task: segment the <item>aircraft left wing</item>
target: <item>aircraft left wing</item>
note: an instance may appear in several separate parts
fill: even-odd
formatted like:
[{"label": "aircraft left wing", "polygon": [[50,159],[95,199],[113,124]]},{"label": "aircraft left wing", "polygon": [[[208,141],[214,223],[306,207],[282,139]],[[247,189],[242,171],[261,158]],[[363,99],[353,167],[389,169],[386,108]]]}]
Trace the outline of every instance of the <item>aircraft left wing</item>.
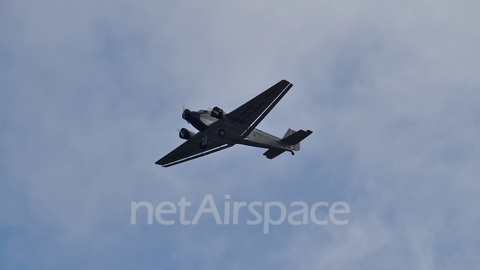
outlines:
[{"label": "aircraft left wing", "polygon": [[[210,128],[205,131],[197,133],[197,134],[157,161],[156,160],[155,164],[160,165],[167,167],[181,163],[191,160],[216,152],[227,148],[233,146],[233,144],[229,144],[224,140],[218,137],[213,131],[214,130]],[[204,149],[200,148],[200,143],[205,136],[207,137],[207,143]]]},{"label": "aircraft left wing", "polygon": [[285,80],[282,80],[276,84],[228,114],[227,117],[234,122],[236,122],[241,130],[237,130],[243,138],[247,137],[283,97],[293,85],[289,82]]}]

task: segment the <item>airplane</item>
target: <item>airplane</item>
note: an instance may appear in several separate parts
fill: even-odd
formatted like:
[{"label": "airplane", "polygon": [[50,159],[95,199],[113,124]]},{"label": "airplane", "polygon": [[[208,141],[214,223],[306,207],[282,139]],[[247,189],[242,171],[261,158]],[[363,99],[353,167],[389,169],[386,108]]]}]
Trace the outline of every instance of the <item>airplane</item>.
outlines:
[{"label": "airplane", "polygon": [[294,151],[300,151],[300,142],[313,132],[309,130],[305,131],[303,130],[295,131],[289,128],[283,137],[284,138],[280,138],[255,128],[285,95],[293,85],[286,80],[282,80],[271,87],[231,112],[227,113],[218,107],[208,110],[192,111],[188,109],[184,109],[181,117],[185,120],[199,131],[198,133],[182,128],[179,132],[179,137],[187,141],[154,163],[164,167],[168,167],[211,154],[239,144],[268,149],[264,154],[268,159],[272,159],[286,151],[294,155]]}]

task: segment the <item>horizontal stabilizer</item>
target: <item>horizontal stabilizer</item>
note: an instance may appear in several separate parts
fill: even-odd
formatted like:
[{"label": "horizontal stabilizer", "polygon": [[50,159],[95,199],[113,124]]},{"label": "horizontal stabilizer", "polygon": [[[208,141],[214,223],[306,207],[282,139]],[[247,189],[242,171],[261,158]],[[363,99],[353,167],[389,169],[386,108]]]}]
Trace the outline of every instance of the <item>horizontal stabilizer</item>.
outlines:
[{"label": "horizontal stabilizer", "polygon": [[265,155],[267,158],[272,159],[283,153],[285,150],[273,148],[272,148],[268,150],[262,155]]},{"label": "horizontal stabilizer", "polygon": [[308,130],[306,131],[302,130],[300,130],[280,140],[283,142],[289,145],[296,145],[301,141],[307,137],[311,134],[312,134],[312,131]]}]

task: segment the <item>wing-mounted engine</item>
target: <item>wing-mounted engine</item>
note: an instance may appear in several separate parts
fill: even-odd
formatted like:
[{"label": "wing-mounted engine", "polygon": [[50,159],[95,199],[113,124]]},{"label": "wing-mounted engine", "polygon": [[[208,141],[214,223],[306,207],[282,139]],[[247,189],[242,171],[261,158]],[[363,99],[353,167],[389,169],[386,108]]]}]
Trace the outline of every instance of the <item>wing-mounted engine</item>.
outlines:
[{"label": "wing-mounted engine", "polygon": [[224,113],[224,111],[218,107],[214,107],[211,112],[210,115],[210,116],[215,118],[217,119],[221,119],[223,117]]},{"label": "wing-mounted engine", "polygon": [[190,123],[191,113],[192,112],[188,109],[185,109],[182,114],[182,118],[188,122],[189,123]]},{"label": "wing-mounted engine", "polygon": [[189,129],[183,128],[182,129],[181,128],[179,132],[179,136],[182,140],[183,139],[187,140],[192,137],[197,133],[187,130]]}]

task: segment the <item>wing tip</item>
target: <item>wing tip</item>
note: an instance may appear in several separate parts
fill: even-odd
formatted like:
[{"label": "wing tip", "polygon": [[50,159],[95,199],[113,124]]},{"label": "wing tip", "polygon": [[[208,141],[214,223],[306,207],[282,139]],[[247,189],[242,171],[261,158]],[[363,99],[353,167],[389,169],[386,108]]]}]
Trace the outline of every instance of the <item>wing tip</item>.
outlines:
[{"label": "wing tip", "polygon": [[158,160],[154,163],[157,165],[165,166],[163,165],[166,163],[161,162],[161,158],[160,160]]},{"label": "wing tip", "polygon": [[279,82],[284,83],[285,83],[293,85],[292,83],[285,79],[283,79]]}]

